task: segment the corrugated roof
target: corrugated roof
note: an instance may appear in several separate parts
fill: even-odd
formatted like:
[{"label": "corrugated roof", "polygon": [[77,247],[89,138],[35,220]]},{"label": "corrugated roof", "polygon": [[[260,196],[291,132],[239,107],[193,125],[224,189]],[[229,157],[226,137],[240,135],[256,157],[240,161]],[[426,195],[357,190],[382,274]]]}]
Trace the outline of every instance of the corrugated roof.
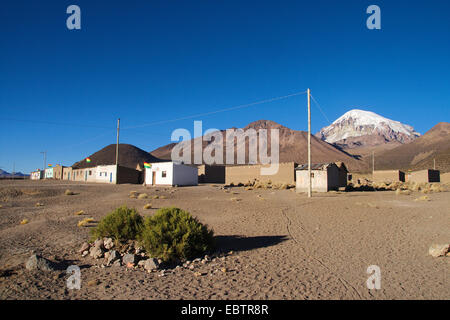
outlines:
[{"label": "corrugated roof", "polygon": [[[323,170],[327,168],[328,166],[332,164],[333,163],[316,163],[311,165],[311,170]],[[296,170],[308,170],[308,164],[302,164],[297,167]]]}]

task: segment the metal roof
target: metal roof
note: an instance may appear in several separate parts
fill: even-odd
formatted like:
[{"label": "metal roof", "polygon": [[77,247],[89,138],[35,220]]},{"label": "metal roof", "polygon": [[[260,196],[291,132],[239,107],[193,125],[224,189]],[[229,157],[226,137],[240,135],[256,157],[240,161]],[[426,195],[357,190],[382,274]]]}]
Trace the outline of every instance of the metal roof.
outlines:
[{"label": "metal roof", "polygon": [[[311,170],[323,170],[325,169],[333,163],[316,163],[311,165]],[[308,164],[302,164],[297,167],[296,170],[308,170]]]}]

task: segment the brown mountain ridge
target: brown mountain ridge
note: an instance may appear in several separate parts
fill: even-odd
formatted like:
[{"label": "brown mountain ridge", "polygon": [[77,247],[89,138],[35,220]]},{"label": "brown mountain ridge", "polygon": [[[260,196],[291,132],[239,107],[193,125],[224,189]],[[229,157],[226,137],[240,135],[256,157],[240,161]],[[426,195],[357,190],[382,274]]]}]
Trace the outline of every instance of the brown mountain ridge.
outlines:
[{"label": "brown mountain ridge", "polygon": [[[307,162],[307,132],[294,130],[288,128],[271,120],[261,120],[250,123],[243,130],[252,129],[258,130],[261,129],[279,129],[279,136],[280,148],[279,150],[280,162],[289,162],[293,161],[300,164]],[[344,161],[350,170],[358,171],[364,169],[364,164],[351,155],[322,140],[321,140],[312,135],[311,139],[312,161],[316,163],[340,161]],[[176,143],[172,143],[151,151],[151,154],[157,158],[169,160],[171,156],[172,149],[175,147]],[[194,157],[194,140],[191,140],[191,160],[193,163]],[[248,139],[246,139],[246,163],[248,163]],[[225,144],[226,144],[225,134],[226,130],[220,130]],[[210,142],[202,141],[202,145],[203,151]],[[234,141],[235,154],[235,159],[238,147]],[[270,141],[270,134],[268,134],[268,141]],[[226,159],[224,150],[224,159]],[[269,153],[270,151],[270,143],[269,144]],[[199,137],[198,140],[204,137]]]}]

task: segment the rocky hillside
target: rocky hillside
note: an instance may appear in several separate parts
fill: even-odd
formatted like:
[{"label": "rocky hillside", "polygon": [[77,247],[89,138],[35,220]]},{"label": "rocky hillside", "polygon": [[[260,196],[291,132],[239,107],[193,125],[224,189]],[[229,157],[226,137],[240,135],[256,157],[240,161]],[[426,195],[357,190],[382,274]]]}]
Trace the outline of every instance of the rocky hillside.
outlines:
[{"label": "rocky hillside", "polygon": [[446,172],[450,172],[450,123],[446,122],[440,122],[422,136],[418,138],[414,141],[408,144],[401,145],[390,150],[386,150],[375,154],[375,165],[376,169],[401,169],[406,170],[410,169],[414,170],[418,169],[433,168],[435,158],[436,162],[436,169]]}]

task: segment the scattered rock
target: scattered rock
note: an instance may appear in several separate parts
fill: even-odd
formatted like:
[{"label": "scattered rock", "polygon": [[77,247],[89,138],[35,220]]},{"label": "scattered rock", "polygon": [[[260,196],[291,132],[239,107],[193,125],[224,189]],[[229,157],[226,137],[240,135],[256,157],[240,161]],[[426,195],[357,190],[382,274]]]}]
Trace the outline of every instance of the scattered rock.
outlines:
[{"label": "scattered rock", "polygon": [[104,248],[107,250],[109,250],[114,247],[114,242],[112,238],[104,238],[103,243]]},{"label": "scattered rock", "polygon": [[99,246],[95,246],[94,244],[94,246],[90,248],[90,256],[95,259],[98,259],[104,256],[102,255],[104,254],[102,248]]},{"label": "scattered rock", "polygon": [[78,253],[80,253],[80,254],[85,252],[85,251],[89,250],[89,243],[85,242],[81,245],[81,246],[79,250],[78,249]]},{"label": "scattered rock", "polygon": [[55,269],[52,263],[48,260],[38,255],[34,254],[27,260],[27,261],[25,265],[26,269],[29,270],[51,271],[54,271]]},{"label": "scattered rock", "polygon": [[117,251],[115,250],[110,250],[107,259],[107,265],[109,265],[119,259],[120,257]]},{"label": "scattered rock", "polygon": [[89,253],[89,251],[87,250],[85,251],[83,251],[82,256],[82,257],[86,257]]},{"label": "scattered rock", "polygon": [[96,247],[102,248],[104,247],[104,243],[103,239],[99,239],[95,240],[95,241],[93,246]]},{"label": "scattered rock", "polygon": [[190,270],[192,270],[196,267],[195,266],[191,264],[189,267]]},{"label": "scattered rock", "polygon": [[148,258],[150,259],[144,260],[143,268],[148,271],[157,270],[159,268],[159,264],[157,260],[153,258]]},{"label": "scattered rock", "polygon": [[123,264],[127,265],[128,267],[128,264],[132,264],[134,266],[136,264],[137,260],[136,256],[134,254],[128,253],[124,255],[122,259]]},{"label": "scattered rock", "polygon": [[434,257],[437,257],[444,256],[449,252],[450,248],[450,244],[434,244],[430,246],[429,250],[429,254]]}]

